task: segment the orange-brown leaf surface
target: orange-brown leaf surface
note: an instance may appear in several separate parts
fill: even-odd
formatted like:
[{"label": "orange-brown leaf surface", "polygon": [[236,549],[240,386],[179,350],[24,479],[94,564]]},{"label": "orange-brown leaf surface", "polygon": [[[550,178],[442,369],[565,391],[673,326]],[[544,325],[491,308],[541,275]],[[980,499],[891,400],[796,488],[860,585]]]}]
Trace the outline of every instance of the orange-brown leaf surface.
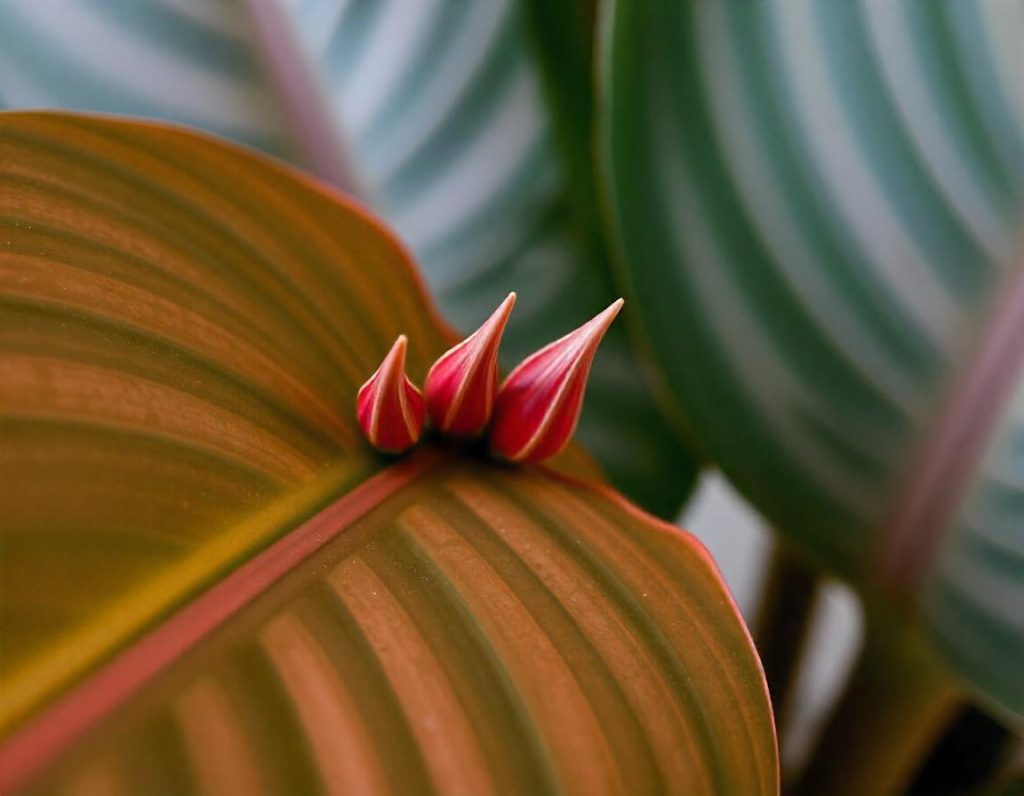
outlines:
[{"label": "orange-brown leaf surface", "polygon": [[395,464],[376,456],[361,439],[353,410],[355,393],[400,333],[409,336],[408,370],[416,382],[450,341],[398,244],[367,213],[266,159],[207,137],[156,125],[59,114],[0,114],[0,538],[3,645],[0,649],[0,788],[44,792],[550,792],[773,792],[778,786],[774,739],[763,677],[745,629],[711,561],[690,536],[654,522],[610,491],[543,470],[508,468],[430,446]]}]

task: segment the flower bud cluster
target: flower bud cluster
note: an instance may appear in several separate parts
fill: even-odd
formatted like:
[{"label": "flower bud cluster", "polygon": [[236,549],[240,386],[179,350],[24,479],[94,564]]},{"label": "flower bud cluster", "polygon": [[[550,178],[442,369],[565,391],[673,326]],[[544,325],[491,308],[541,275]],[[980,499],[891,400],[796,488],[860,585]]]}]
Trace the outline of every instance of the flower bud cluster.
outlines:
[{"label": "flower bud cluster", "polygon": [[490,450],[496,457],[513,462],[538,462],[561,452],[571,440],[580,415],[587,378],[599,343],[624,303],[619,299],[587,323],[524,359],[498,387],[498,348],[517,296],[512,292],[478,330],[440,357],[427,374],[424,396],[405,374],[406,337],[400,336],[376,372],[358,391],[357,417],[371,445],[382,452],[396,454],[408,450],[419,441],[427,420],[443,436],[470,439],[486,436]]}]

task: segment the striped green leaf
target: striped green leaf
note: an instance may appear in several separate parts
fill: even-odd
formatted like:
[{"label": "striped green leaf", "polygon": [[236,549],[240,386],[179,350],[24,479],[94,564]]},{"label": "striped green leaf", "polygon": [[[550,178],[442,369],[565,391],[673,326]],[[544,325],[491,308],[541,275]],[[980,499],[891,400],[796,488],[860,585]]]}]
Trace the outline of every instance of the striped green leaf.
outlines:
[{"label": "striped green leaf", "polygon": [[[627,280],[664,378],[707,453],[783,532],[840,573],[884,581],[914,595],[928,588],[925,612],[980,688],[1020,710],[1019,673],[1007,668],[1020,646],[1021,528],[1013,509],[964,508],[978,534],[991,536],[1006,558],[980,567],[966,540],[936,543],[955,526],[959,493],[969,479],[972,456],[998,412],[984,383],[972,384],[975,364],[997,357],[988,375],[1004,388],[1020,376],[1014,353],[1024,332],[1024,277],[1013,247],[1024,212],[1024,109],[1020,104],[1019,42],[1024,38],[1024,5],[998,0],[817,3],[793,1],[688,3],[654,0],[611,4],[604,44],[602,155]],[[928,459],[936,440],[954,440],[949,423],[958,404],[963,439],[945,446],[942,463]],[[928,520],[894,540],[909,505]],[[898,567],[875,572],[895,543],[905,554]],[[990,443],[999,450],[1016,445],[1013,429]],[[976,501],[993,500],[984,484]],[[935,585],[922,586],[936,566]],[[929,467],[945,474],[927,481]]]},{"label": "striped green leaf", "polygon": [[42,4],[28,0],[12,0],[4,4],[0,38],[0,108],[66,108],[164,119],[195,126],[280,156],[296,157],[280,102],[272,92],[256,46],[255,32],[244,16],[244,5],[236,0],[206,0],[167,3],[156,0],[53,0]]},{"label": "striped green leaf", "polygon": [[0,791],[29,793],[584,792],[776,792],[778,776],[770,705],[750,638],[711,560],[694,539],[649,517],[607,488],[546,470],[493,465],[451,448],[428,447],[391,466],[362,445],[354,420],[354,393],[400,331],[410,336],[410,373],[418,381],[447,340],[401,248],[366,212],[270,161],[203,136],[157,125],[60,114],[0,113],[0,430],[0,548],[4,641],[0,654]]},{"label": "striped green leaf", "polygon": [[[340,179],[387,218],[415,253],[444,311],[458,327],[468,332],[512,289],[521,295],[508,329],[502,363],[507,366],[600,311],[616,297],[595,212],[581,211],[581,198],[595,208],[595,191],[577,183],[589,174],[589,138],[560,135],[545,105],[531,30],[548,21],[510,1],[465,4],[454,0],[344,0],[265,1],[209,0],[85,2],[16,0],[5,7],[0,34],[0,106],[77,108],[161,118],[199,126],[301,164],[326,179]],[[673,420],[655,402],[624,325],[611,331],[592,377],[591,397],[581,421],[580,437],[619,487],[656,513],[673,517],[687,494],[696,471]],[[553,95],[559,111],[567,94]],[[586,61],[573,65],[588,78]]]}]

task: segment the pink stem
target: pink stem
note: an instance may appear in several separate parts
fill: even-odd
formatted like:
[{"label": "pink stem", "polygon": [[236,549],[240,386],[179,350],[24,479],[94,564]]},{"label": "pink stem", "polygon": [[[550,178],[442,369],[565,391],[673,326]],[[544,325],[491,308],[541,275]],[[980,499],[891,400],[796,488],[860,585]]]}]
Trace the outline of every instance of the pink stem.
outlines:
[{"label": "pink stem", "polygon": [[309,172],[352,196],[363,198],[365,194],[352,162],[347,153],[342,132],[334,122],[310,63],[297,41],[290,23],[282,9],[280,0],[247,0],[246,4],[259,41],[269,76],[284,107],[285,115],[302,164]]},{"label": "pink stem", "polygon": [[928,563],[936,552],[973,477],[997,424],[1024,370],[1024,269],[1018,267],[1010,277],[996,309],[983,333],[969,365],[962,374],[931,435],[922,449],[909,483],[888,524],[885,544],[880,553],[882,572],[889,584],[899,593],[908,593],[921,578]]}]

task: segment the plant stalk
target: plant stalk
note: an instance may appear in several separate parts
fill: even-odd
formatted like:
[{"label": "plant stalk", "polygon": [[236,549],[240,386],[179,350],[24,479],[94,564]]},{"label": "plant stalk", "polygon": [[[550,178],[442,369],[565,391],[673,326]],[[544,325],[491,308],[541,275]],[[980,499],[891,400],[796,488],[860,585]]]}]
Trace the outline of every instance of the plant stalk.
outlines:
[{"label": "plant stalk", "polygon": [[865,610],[867,619],[865,644],[851,679],[835,709],[796,788],[797,794],[828,794],[838,796],[870,793],[879,796],[904,792],[934,743],[954,717],[962,701],[959,689],[916,630],[877,611]]},{"label": "plant stalk", "polygon": [[366,198],[368,194],[350,157],[344,131],[338,127],[306,55],[297,41],[295,32],[279,0],[246,0],[244,6],[258,42],[268,77],[284,109],[296,156],[306,170],[350,196]]},{"label": "plant stalk", "polygon": [[755,642],[761,658],[773,706],[778,735],[782,738],[790,706],[791,696],[810,629],[811,620],[819,591],[820,576],[806,561],[781,542],[775,546],[753,625]]},{"label": "plant stalk", "polygon": [[979,707],[971,705],[963,707],[931,751],[923,766],[917,773],[907,792],[913,796],[924,796],[938,792],[972,793],[985,792],[986,783],[998,781],[1015,748],[1022,743],[1002,724]]}]

